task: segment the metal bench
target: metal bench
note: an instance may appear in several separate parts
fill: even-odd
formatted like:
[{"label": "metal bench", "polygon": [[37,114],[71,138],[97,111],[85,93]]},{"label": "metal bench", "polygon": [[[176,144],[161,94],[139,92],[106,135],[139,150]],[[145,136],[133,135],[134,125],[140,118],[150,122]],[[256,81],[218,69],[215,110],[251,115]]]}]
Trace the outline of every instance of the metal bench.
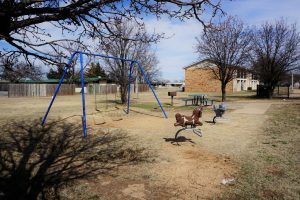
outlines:
[{"label": "metal bench", "polygon": [[194,98],[186,98],[181,100],[185,102],[185,106],[187,106],[189,101],[190,103],[191,101],[191,105],[194,105]]},{"label": "metal bench", "polygon": [[204,99],[203,105],[208,106],[210,106],[214,104],[214,100],[208,99]]}]

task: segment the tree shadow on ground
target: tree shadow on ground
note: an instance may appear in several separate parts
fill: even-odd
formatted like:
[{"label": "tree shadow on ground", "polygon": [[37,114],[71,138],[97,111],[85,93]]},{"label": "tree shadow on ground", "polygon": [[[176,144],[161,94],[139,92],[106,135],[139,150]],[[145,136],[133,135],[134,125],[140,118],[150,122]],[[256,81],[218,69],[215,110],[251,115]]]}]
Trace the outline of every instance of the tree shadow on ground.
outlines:
[{"label": "tree shadow on ground", "polygon": [[128,146],[129,137],[124,133],[102,132],[84,139],[82,136],[82,129],[80,125],[64,121],[57,123],[48,123],[45,127],[40,126],[40,120],[30,120],[26,121],[15,121],[0,126],[1,133],[0,136],[0,199],[59,199],[59,188],[76,180],[84,179],[96,176],[103,173],[108,174],[114,169],[119,166],[128,163],[136,163],[147,160],[149,156],[142,148]]},{"label": "tree shadow on ground", "polygon": [[[134,111],[131,107],[130,110],[130,112],[132,112],[143,115],[148,116],[159,118],[164,118],[166,117],[162,116],[155,115],[146,111],[146,112],[135,110]],[[125,111],[123,112],[127,114],[127,109],[122,110]]]}]

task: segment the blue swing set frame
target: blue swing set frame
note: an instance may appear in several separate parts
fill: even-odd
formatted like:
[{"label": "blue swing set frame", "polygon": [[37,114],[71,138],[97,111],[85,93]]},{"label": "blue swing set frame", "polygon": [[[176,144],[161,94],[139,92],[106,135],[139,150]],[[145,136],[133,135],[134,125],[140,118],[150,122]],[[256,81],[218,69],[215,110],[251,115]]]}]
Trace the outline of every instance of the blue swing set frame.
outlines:
[{"label": "blue swing set frame", "polygon": [[82,90],[81,88],[82,98],[82,110],[83,114],[82,118],[83,128],[83,135],[85,139],[87,135],[86,120],[85,98],[84,87],[84,74],[83,59],[83,55],[90,56],[106,58],[116,60],[122,60],[128,62],[130,62],[130,66],[128,82],[128,93],[127,112],[125,113],[129,114],[130,108],[130,88],[131,90],[130,84],[132,77],[132,71],[134,64],[136,64],[141,72],[143,76],[150,88],[156,100],[159,105],[161,110],[163,113],[165,118],[169,118],[168,117],[165,111],[150,82],[141,64],[138,60],[125,59],[111,56],[108,56],[100,54],[96,54],[88,53],[80,51],[75,51],[71,56],[68,62],[64,68],[64,71],[57,86],[53,96],[51,100],[47,110],[42,120],[41,126],[42,124],[42,127],[45,123],[54,101],[67,72],[68,72],[71,62],[73,61],[76,54],[79,54],[80,64],[81,84]]}]

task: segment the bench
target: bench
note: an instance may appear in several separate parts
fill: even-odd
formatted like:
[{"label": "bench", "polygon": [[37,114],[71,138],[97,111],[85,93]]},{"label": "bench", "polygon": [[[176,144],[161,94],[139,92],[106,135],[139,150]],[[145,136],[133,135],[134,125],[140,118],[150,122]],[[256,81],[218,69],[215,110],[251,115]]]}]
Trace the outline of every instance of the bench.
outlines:
[{"label": "bench", "polygon": [[210,106],[214,104],[214,100],[208,99],[204,99],[203,105],[208,106]]},{"label": "bench", "polygon": [[194,98],[186,98],[181,100],[185,102],[185,106],[187,106],[189,101],[190,103],[191,101],[191,105],[194,105]]}]

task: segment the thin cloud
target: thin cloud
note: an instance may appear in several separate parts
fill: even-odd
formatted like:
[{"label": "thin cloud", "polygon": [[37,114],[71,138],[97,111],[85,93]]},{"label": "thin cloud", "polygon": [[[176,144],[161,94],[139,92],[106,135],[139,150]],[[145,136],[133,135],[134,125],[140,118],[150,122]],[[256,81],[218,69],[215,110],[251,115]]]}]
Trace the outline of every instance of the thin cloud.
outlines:
[{"label": "thin cloud", "polygon": [[202,32],[203,28],[199,22],[195,20],[191,20],[184,22],[177,21],[173,20],[169,20],[168,18],[164,18],[159,20],[155,19],[149,19],[145,21],[146,27],[149,32],[164,33],[167,39],[163,39],[156,45],[158,60],[159,58],[159,68],[161,69],[163,78],[173,80],[183,79],[184,75],[183,67],[195,61],[198,57],[195,53],[195,37],[199,35]]},{"label": "thin cloud", "polygon": [[[183,67],[197,60],[198,56],[195,52],[196,37],[200,35],[203,29],[200,23],[195,20],[191,20],[184,22],[179,22],[175,20],[169,20],[168,18],[164,18],[158,21],[155,19],[150,19],[145,22],[148,30],[150,32],[154,30],[158,33],[164,33],[168,36],[173,36],[169,39],[166,39],[157,44],[156,48],[159,61],[160,61],[159,66],[162,72],[163,78],[173,80],[183,79],[184,75]],[[239,1],[223,1],[223,7],[227,14],[236,16],[244,21],[246,24],[258,26],[267,21],[273,22],[281,18],[286,19],[288,23],[297,23],[298,30],[300,31],[300,13],[298,10],[300,7],[300,0],[294,0],[285,1],[279,0],[241,0]]]}]

